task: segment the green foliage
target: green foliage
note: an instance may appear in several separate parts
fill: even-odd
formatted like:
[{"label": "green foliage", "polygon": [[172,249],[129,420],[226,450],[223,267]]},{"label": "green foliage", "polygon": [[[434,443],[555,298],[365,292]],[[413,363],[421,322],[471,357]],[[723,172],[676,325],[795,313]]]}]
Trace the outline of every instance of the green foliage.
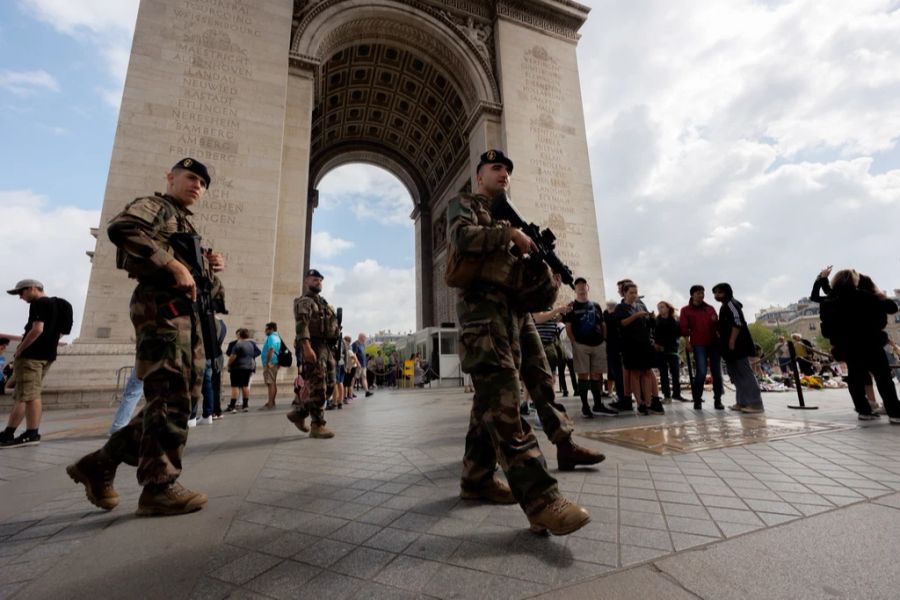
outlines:
[{"label": "green foliage", "polygon": [[779,334],[758,322],[750,323],[748,327],[755,343],[761,346],[765,355],[770,354],[776,346]]},{"label": "green foliage", "polygon": [[823,351],[830,353],[832,348],[830,340],[824,336],[820,332],[816,338],[815,343],[816,347]]}]

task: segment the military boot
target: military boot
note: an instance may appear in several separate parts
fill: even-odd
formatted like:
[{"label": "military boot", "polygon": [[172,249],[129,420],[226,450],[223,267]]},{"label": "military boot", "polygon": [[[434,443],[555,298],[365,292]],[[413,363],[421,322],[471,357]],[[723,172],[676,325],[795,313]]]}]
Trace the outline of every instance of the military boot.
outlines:
[{"label": "military boot", "polygon": [[334,432],[330,430],[323,424],[321,425],[313,423],[311,426],[311,429],[309,437],[314,438],[325,439],[332,438],[335,436]]},{"label": "military boot", "polygon": [[605,455],[599,452],[582,447],[576,444],[570,438],[557,444],[557,460],[560,471],[569,471],[574,470],[576,466],[583,465],[592,465],[597,464],[605,460]]},{"label": "military boot", "polygon": [[533,533],[542,534],[549,533],[560,536],[569,534],[579,529],[591,521],[591,516],[585,509],[563,497],[558,497],[540,511],[527,517],[530,523],[530,529]]},{"label": "military boot", "polygon": [[286,415],[287,419],[295,425],[297,429],[303,432],[309,432],[310,430],[306,423],[306,417],[299,412],[295,410],[291,410]]},{"label": "military boot", "polygon": [[492,478],[488,483],[476,488],[461,486],[460,494],[460,498],[470,500],[483,500],[498,504],[515,504],[516,500],[512,493],[508,484],[498,479]]},{"label": "military boot", "polygon": [[139,499],[138,508],[135,514],[139,516],[158,516],[187,514],[201,509],[209,500],[205,493],[190,491],[176,481],[170,484],[154,485],[145,485]]},{"label": "military boot", "polygon": [[111,510],[119,504],[119,496],[113,486],[114,477],[118,465],[109,459],[101,449],[83,457],[75,463],[66,467],[66,472],[74,482],[84,485],[87,498],[94,505],[105,510]]}]

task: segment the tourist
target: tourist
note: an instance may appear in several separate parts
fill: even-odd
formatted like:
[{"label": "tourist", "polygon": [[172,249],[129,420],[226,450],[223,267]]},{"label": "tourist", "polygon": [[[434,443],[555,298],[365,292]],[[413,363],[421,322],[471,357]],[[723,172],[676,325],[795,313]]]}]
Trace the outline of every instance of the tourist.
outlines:
[{"label": "tourist", "polygon": [[[608,382],[614,384],[614,390],[617,400],[610,406],[620,412],[633,412],[631,397],[626,391],[622,361],[619,322],[614,316],[618,303],[609,300],[603,313],[606,349],[607,353]],[[608,391],[613,392],[611,384]]]},{"label": "tourist", "polygon": [[661,301],[657,305],[658,314],[655,320],[653,335],[657,361],[657,367],[660,373],[661,385],[665,402],[669,402],[673,399],[682,400],[680,388],[680,361],[678,352],[679,348],[680,330],[675,309],[669,302]]},{"label": "tourist", "polygon": [[266,339],[261,351],[264,381],[267,388],[267,402],[260,410],[270,410],[275,408],[275,402],[277,394],[277,377],[280,365],[278,360],[283,341],[280,335],[277,331],[277,323],[273,322],[268,322],[265,327]]},{"label": "tourist", "polygon": [[138,378],[136,370],[132,368],[126,381],[120,401],[108,434],[111,435],[126,426],[133,416],[134,411],[137,405],[143,396],[143,382]]},{"label": "tourist", "polygon": [[[568,337],[572,341],[574,366],[578,379],[578,393],[581,399],[581,413],[584,418],[593,418],[594,413],[606,416],[614,416],[618,414],[618,410],[602,405],[603,375],[607,368],[607,357],[604,345],[605,338],[602,308],[599,304],[590,300],[588,294],[590,287],[585,278],[579,277],[574,280],[575,298],[569,305],[569,310],[562,320],[566,325]],[[588,391],[593,396],[593,408],[588,402]]]},{"label": "tourist", "polygon": [[562,397],[568,397],[569,393],[568,391],[567,374],[573,390],[573,393],[577,392],[577,380],[574,368],[572,344],[565,327],[561,323],[559,324],[560,330],[559,339],[563,354],[558,365],[558,376],[560,389]]},{"label": "tourist", "polygon": [[724,406],[721,401],[724,390],[721,369],[721,358],[717,343],[717,315],[715,309],[704,301],[705,289],[700,285],[693,285],[690,289],[690,302],[680,310],[679,322],[682,335],[687,337],[686,352],[693,351],[696,363],[696,371],[692,387],[693,409],[702,410],[704,387],[708,368],[712,375],[714,402],[714,409],[723,410]]},{"label": "tourist", "polygon": [[764,413],[763,403],[758,382],[750,364],[750,358],[756,354],[756,349],[742,310],[742,304],[734,298],[731,286],[727,283],[720,283],[713,287],[714,298],[722,304],[718,316],[718,334],[720,355],[724,358],[728,372],[736,389],[736,404],[729,408],[744,413]]},{"label": "tourist", "polygon": [[623,301],[617,306],[613,316],[619,322],[621,347],[626,392],[634,395],[638,405],[638,413],[645,415],[663,415],[664,411],[659,395],[656,378],[653,372],[656,359],[651,337],[653,314],[638,308],[638,289],[635,283],[624,283],[623,288]]},{"label": "tourist", "polygon": [[898,305],[872,284],[873,291],[858,289],[860,276],[855,270],[847,269],[836,272],[831,281],[829,294],[821,303],[820,313],[822,334],[831,341],[833,355],[847,364],[848,373],[847,380],[849,391],[860,420],[866,421],[878,418],[873,412],[865,394],[866,373],[871,373],[892,424],[900,424],[900,407],[884,348],[887,338],[884,328],[887,322],[887,315],[897,313]]},{"label": "tourist", "polygon": [[[46,296],[42,282],[32,279],[25,279],[17,283],[7,294],[17,296],[30,306],[24,336],[15,349],[13,363],[14,381],[13,404],[8,419],[6,429],[0,433],[0,448],[12,448],[40,444],[39,428],[42,415],[41,393],[43,380],[57,356],[57,349],[61,336],[70,332],[72,325],[72,309],[69,303],[61,298]],[[26,430],[17,437],[13,434],[24,419],[26,423]]]},{"label": "tourist", "polygon": [[368,378],[368,358],[365,349],[367,337],[364,333],[359,333],[357,340],[352,343],[351,348],[357,359],[359,367],[355,369],[357,380],[364,391],[367,398],[374,393],[369,389]]},{"label": "tourist", "polygon": [[227,411],[233,414],[237,412],[237,403],[239,394],[242,400],[241,412],[247,412],[250,398],[250,378],[255,370],[256,358],[261,355],[261,351],[254,340],[250,339],[249,332],[246,328],[239,328],[236,333],[238,338],[226,351],[231,391],[231,398]]}]

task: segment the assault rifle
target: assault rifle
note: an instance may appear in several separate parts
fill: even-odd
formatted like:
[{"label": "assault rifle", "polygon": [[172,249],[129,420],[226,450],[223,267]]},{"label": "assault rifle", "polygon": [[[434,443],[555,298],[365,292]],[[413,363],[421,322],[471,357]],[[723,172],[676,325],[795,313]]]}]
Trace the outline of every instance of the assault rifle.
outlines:
[{"label": "assault rifle", "polygon": [[334,345],[333,351],[334,355],[335,361],[339,361],[343,348],[342,323],[342,317],[343,311],[342,307],[336,307],[336,318],[338,325],[338,337]]},{"label": "assault rifle", "polygon": [[495,198],[491,206],[491,214],[494,219],[509,221],[512,227],[519,228],[534,241],[538,249],[534,254],[548,265],[553,273],[559,275],[563,283],[574,289],[574,277],[572,271],[559,257],[555,251],[556,235],[548,228],[541,229],[537,224],[527,222],[511,202],[505,192],[501,191]]},{"label": "assault rifle", "polygon": [[[218,330],[215,317],[217,304],[212,295],[213,281],[207,274],[203,266],[203,256],[204,250],[201,246],[201,239],[199,235],[188,233],[176,233],[171,236],[169,241],[173,251],[184,263],[189,269],[196,285],[197,298],[192,307],[199,321],[206,358],[211,361],[215,371],[216,359],[222,355],[221,347],[218,341]],[[218,312],[227,313],[223,302],[219,302]]]}]

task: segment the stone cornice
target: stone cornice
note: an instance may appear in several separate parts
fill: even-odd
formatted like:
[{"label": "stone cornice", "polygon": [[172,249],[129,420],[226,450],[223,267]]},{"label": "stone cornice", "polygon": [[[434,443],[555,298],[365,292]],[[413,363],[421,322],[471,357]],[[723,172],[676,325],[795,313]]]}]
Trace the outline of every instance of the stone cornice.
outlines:
[{"label": "stone cornice", "polygon": [[496,12],[498,19],[508,19],[529,27],[566,40],[577,41],[580,37],[578,31],[587,19],[589,8],[570,0],[498,0],[496,7]]}]

